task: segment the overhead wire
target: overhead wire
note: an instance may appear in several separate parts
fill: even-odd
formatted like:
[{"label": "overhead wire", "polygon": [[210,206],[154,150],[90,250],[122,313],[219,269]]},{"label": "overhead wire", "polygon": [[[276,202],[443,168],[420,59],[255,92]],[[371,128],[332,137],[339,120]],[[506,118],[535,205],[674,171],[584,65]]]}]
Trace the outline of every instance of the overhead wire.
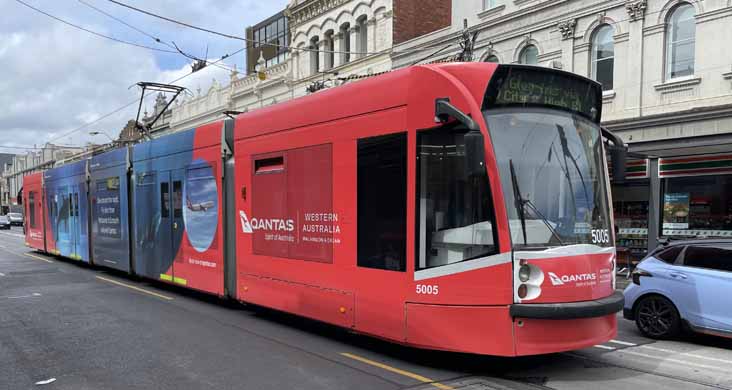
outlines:
[{"label": "overhead wire", "polygon": [[[71,135],[105,119],[133,105],[134,104],[139,103],[139,99],[135,99],[113,111],[70,131],[51,138],[48,141],[48,142]],[[241,48],[241,49],[223,56],[220,60],[214,61],[215,63],[221,61],[225,58],[235,55],[245,50],[245,48]],[[172,84],[177,82],[195,73],[191,72],[167,83]],[[145,95],[145,98],[149,97],[153,93],[148,93],[150,94]]]},{"label": "overhead wire", "polygon": [[[311,52],[319,52],[337,54],[364,55],[372,55],[388,53],[399,53],[392,49],[379,52],[357,51],[324,50],[306,47],[296,47],[269,42],[261,42],[248,38],[221,32],[207,28],[202,27],[181,21],[142,9],[116,0],[106,0],[112,3],[146,15],[189,28],[219,36],[227,38],[246,42],[264,46],[269,46],[292,51]],[[426,46],[408,50],[402,52],[419,52],[435,46]]]},{"label": "overhead wire", "polygon": [[152,47],[127,41],[120,39],[94,31],[70,22],[33,6],[22,0],[14,0],[26,7],[62,23],[77,29],[81,30],[99,37],[114,41],[123,44],[160,52],[177,54],[176,51]]},{"label": "overhead wire", "polygon": [[[148,37],[158,43],[166,46],[172,50],[190,59],[197,61],[205,61],[207,65],[213,65],[208,59],[202,59],[185,52],[172,42],[172,44],[165,41],[111,14],[83,0],[76,0],[80,3],[103,15],[104,15]],[[228,71],[233,71],[233,68],[229,66],[223,66],[219,64],[213,64],[215,66]]]}]

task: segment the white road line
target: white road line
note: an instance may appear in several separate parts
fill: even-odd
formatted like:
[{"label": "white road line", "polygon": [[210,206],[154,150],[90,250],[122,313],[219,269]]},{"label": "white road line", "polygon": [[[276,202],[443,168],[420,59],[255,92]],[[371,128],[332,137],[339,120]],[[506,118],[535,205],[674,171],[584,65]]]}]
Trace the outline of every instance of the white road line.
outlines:
[{"label": "white road line", "polygon": [[709,357],[701,355],[677,351],[645,345],[639,347],[646,349],[661,352],[667,353],[679,356],[685,356],[700,359],[712,361],[719,362],[732,365],[732,360],[721,359],[717,358]]},{"label": "white road line", "polygon": [[25,237],[25,236],[20,234],[14,233],[0,232],[0,234],[5,235],[16,237],[26,238]]},{"label": "white road line", "polygon": [[690,366],[722,372],[726,373],[730,371],[728,370],[730,369],[717,366],[712,366],[708,365],[689,362],[685,360],[680,360],[666,357],[662,357],[631,351],[627,349],[619,349],[621,350],[616,350],[618,353],[631,355],[646,358],[658,360],[663,362],[667,362],[674,363],[684,366]]},{"label": "white road line", "polygon": [[629,346],[637,346],[638,344],[627,342],[619,340],[611,340],[608,342],[620,345]]},{"label": "white road line", "polygon": [[41,296],[41,294],[39,293],[33,293],[30,295],[15,296],[11,296],[5,297],[8,299],[14,299],[29,298]]},{"label": "white road line", "polygon": [[598,348],[608,350],[616,350],[616,348],[603,345],[594,345],[595,348]]}]

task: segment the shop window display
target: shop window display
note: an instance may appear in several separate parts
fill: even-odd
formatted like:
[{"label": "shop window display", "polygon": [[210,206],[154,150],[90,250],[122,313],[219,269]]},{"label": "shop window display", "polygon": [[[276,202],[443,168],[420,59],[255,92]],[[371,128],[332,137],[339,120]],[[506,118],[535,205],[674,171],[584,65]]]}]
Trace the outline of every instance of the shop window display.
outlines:
[{"label": "shop window display", "polygon": [[716,175],[712,176],[703,176],[668,178],[663,180],[662,211],[662,228],[663,236],[710,237],[732,237],[732,175]]},{"label": "shop window display", "polygon": [[640,180],[612,186],[614,218],[617,231],[616,241],[619,266],[639,261],[646,255],[648,244],[648,213],[650,192],[648,180]]}]

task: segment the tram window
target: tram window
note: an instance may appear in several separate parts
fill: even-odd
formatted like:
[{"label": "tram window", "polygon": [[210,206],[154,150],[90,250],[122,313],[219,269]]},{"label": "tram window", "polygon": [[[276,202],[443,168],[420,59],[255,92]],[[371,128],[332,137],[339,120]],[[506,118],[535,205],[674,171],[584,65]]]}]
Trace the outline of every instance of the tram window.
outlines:
[{"label": "tram window", "polygon": [[161,218],[170,218],[170,205],[169,183],[167,182],[160,183],[161,205]]},{"label": "tram window", "polygon": [[358,266],[397,271],[406,271],[406,247],[407,143],[407,133],[400,133],[390,135],[367,138],[358,140],[358,167],[357,180],[358,234]]},{"label": "tram window", "polygon": [[443,127],[438,129],[419,132],[417,136],[417,151],[416,258],[415,265],[418,270],[440,266],[477,258],[496,252],[494,221],[494,211],[487,175],[475,176],[469,175],[465,169],[465,131],[451,127]]},{"label": "tram window", "polygon": [[74,215],[78,217],[79,215],[79,195],[78,193],[74,193]]},{"label": "tram window", "polygon": [[29,194],[28,199],[29,217],[30,223],[30,227],[32,228],[36,228],[36,215],[35,198],[36,194],[33,190]]},{"label": "tram window", "polygon": [[173,181],[173,202],[174,218],[182,218],[182,181]]}]

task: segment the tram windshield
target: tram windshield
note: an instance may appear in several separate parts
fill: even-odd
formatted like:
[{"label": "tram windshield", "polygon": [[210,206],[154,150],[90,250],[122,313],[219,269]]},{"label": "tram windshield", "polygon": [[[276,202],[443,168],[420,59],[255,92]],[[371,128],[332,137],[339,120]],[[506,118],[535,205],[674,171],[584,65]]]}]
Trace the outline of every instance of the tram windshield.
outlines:
[{"label": "tram windshield", "polygon": [[523,108],[502,108],[484,111],[485,116],[497,158],[514,247],[523,249],[578,244],[591,244],[606,246],[611,244],[609,209],[600,126],[576,113],[554,109],[521,107]]},{"label": "tram windshield", "polygon": [[535,66],[499,65],[492,76],[483,103],[484,114],[495,151],[508,214],[513,246],[524,249],[580,244],[611,245],[608,193],[601,130],[599,125],[602,107],[601,86],[597,83],[574,74]]}]

